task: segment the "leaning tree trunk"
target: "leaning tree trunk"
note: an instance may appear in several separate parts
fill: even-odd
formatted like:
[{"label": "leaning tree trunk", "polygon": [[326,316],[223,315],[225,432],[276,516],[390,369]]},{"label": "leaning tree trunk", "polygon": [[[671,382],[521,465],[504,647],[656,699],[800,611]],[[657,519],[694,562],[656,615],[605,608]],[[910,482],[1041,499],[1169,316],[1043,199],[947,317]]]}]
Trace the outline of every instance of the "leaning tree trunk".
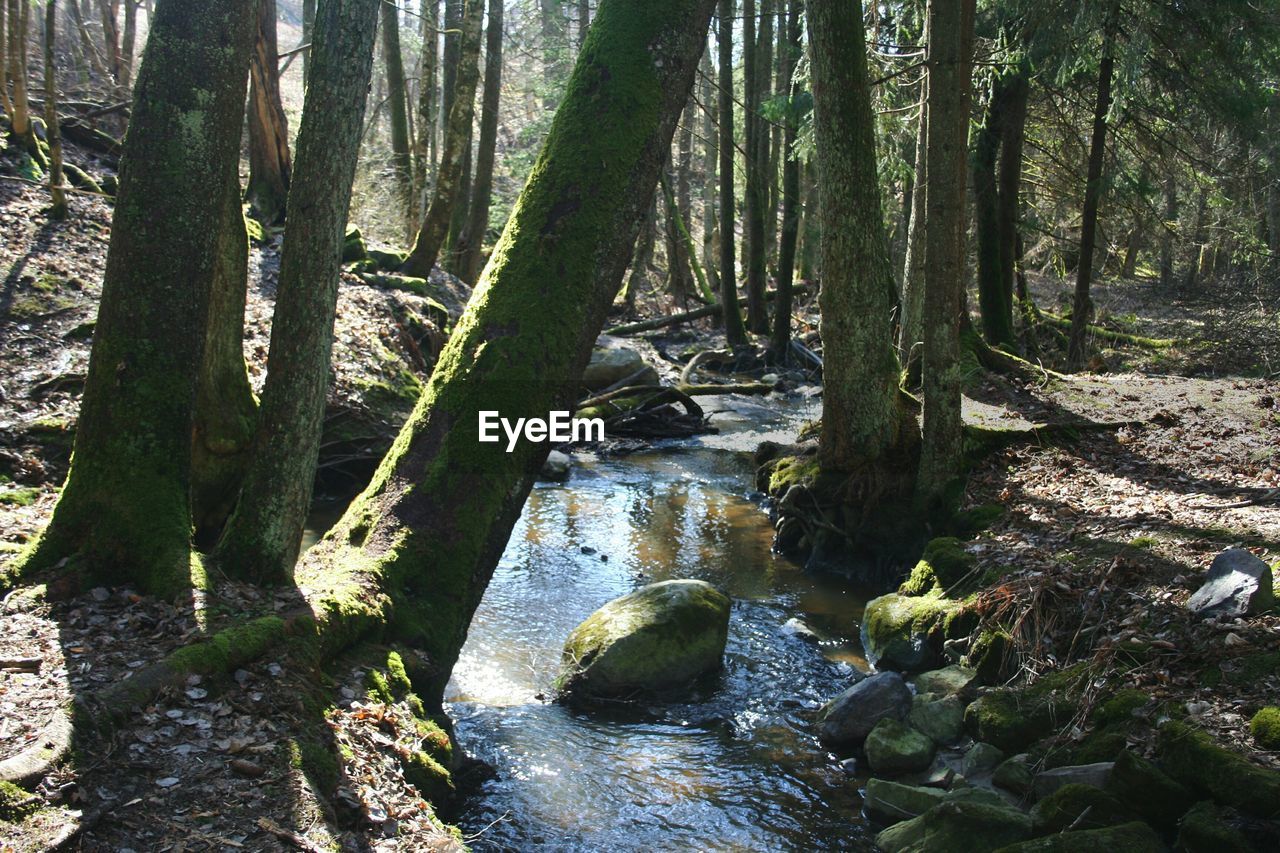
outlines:
[{"label": "leaning tree trunk", "polygon": [[727,343],[734,348],[747,345],[746,331],[737,299],[737,282],[734,237],[735,220],[734,187],[734,154],[736,149],[733,119],[733,43],[732,36],[735,0],[718,0],[718,72],[719,152],[720,264],[721,302]]},{"label": "leaning tree trunk", "polygon": [[898,402],[899,365],[892,342],[891,319],[896,293],[883,226],[875,146],[875,114],[872,108],[860,8],[840,0],[808,0],[806,6],[811,58],[810,76],[814,103],[814,137],[823,227],[820,251],[823,276],[820,294],[821,332],[824,348],[824,400],[818,459],[825,470],[856,472],[898,447],[912,423]]},{"label": "leaning tree trunk", "polygon": [[382,0],[381,12],[382,49],[386,72],[388,105],[391,135],[391,172],[401,205],[402,220],[406,227],[407,235],[413,233],[410,224],[415,218],[412,214],[413,200],[412,171],[405,77],[400,41],[398,3],[387,0]]},{"label": "leaning tree trunk", "polygon": [[56,0],[47,0],[45,23],[44,55],[45,103],[46,134],[49,150],[49,185],[51,197],[50,217],[57,220],[65,219],[67,212],[67,200],[63,180],[63,163],[60,127],[57,109],[57,70],[55,44],[56,34]]},{"label": "leaning tree trunk", "polygon": [[499,243],[418,404],[369,486],[331,531],[300,563],[294,577],[327,612],[351,613],[346,622],[362,628],[393,607],[391,633],[421,649],[437,668],[438,677],[419,691],[426,703],[437,705],[476,608],[548,451],[548,444],[521,442],[511,454],[500,444],[478,443],[477,411],[497,409],[506,418],[533,417],[573,408],[582,372],[619,285],[691,85],[714,0],[602,0],[542,150]]},{"label": "leaning tree trunk", "polygon": [[298,161],[290,197],[291,214],[286,222],[268,362],[255,440],[234,512],[215,551],[218,563],[228,573],[264,582],[284,582],[297,557],[305,519],[310,507],[327,391],[342,242],[358,155],[380,0],[330,0],[318,6],[309,79],[297,145]]},{"label": "leaning tree trunk", "polygon": [[703,214],[702,219],[702,263],[713,291],[719,291],[720,279],[717,272],[716,239],[717,225],[716,202],[716,182],[718,155],[718,139],[712,95],[715,78],[709,51],[704,51],[700,66],[700,97],[701,101],[703,149],[702,188]]},{"label": "leaning tree trunk", "polygon": [[158,7],[142,63],[120,166],[118,194],[96,329],[68,477],[50,523],[23,562],[26,569],[67,565],[100,582],[126,583],[142,591],[169,593],[201,579],[191,556],[190,458],[195,390],[203,347],[208,298],[224,213],[221,205],[207,203],[211,192],[221,192],[237,158],[254,21],[254,0],[213,4],[200,0],[166,0]]},{"label": "leaning tree trunk", "polygon": [[1117,0],[1112,5],[1106,22],[1093,119],[1093,126],[1088,165],[1086,189],[1082,217],[1080,249],[1068,351],[1068,367],[1073,370],[1079,370],[1084,362],[1087,329],[1092,318],[1093,306],[1090,294],[1097,226],[1098,211],[1103,189],[1102,177],[1106,145],[1107,115],[1110,109],[1114,66],[1114,46],[1115,30],[1118,24],[1119,4]]},{"label": "leaning tree trunk", "polygon": [[458,274],[465,282],[476,282],[481,269],[481,256],[484,237],[488,231],[500,104],[502,64],[503,16],[503,0],[488,0],[488,20],[485,49],[485,69],[478,148],[471,203],[468,209],[468,223],[460,240]]},{"label": "leaning tree trunk", "polygon": [[800,95],[800,88],[792,79],[795,62],[801,53],[801,24],[799,13],[802,0],[790,0],[787,11],[785,39],[781,44],[784,53],[780,58],[782,66],[780,78],[786,81],[789,101],[781,144],[782,166],[782,219],[779,243],[777,293],[770,350],[776,364],[785,361],[791,337],[792,290],[794,276],[799,222],[800,162],[794,151],[797,134],[797,117],[795,113],[795,99]]},{"label": "leaning tree trunk", "polygon": [[918,507],[929,514],[946,514],[959,493],[956,487],[962,468],[961,374],[959,334],[964,308],[964,256],[965,157],[970,101],[974,0],[950,2],[931,0],[928,11],[930,40],[928,50],[930,100],[926,152],[925,289],[922,317],[923,334],[922,363],[923,432],[916,491]]},{"label": "leaning tree trunk", "polygon": [[282,105],[278,74],[275,0],[259,0],[257,19],[258,29],[250,69],[250,96],[248,116],[250,175],[245,197],[261,221],[268,225],[279,224],[285,217],[291,170],[291,164],[286,117]]},{"label": "leaning tree trunk", "polygon": [[458,63],[440,164],[431,202],[412,249],[401,270],[404,274],[425,278],[430,274],[446,238],[455,206],[464,202],[462,195],[464,161],[469,154],[471,126],[474,112],[475,91],[479,75],[478,63],[484,2],[480,0],[467,0],[462,16],[458,52]]}]

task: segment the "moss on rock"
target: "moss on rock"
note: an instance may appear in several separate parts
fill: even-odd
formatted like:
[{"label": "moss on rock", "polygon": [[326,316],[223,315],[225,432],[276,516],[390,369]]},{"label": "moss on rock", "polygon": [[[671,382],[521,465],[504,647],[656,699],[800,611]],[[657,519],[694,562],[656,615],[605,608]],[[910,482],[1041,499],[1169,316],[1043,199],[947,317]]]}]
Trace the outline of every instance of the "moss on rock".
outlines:
[{"label": "moss on rock", "polygon": [[898,720],[891,718],[886,718],[879,721],[867,737],[864,747],[868,763],[875,773],[890,775],[922,770],[931,765],[935,752],[934,742],[927,736]]},{"label": "moss on rock", "polygon": [[1275,750],[1280,749],[1280,707],[1270,706],[1261,709],[1253,716],[1250,722],[1250,731],[1255,741],[1262,747],[1269,750]]},{"label": "moss on rock", "polygon": [[1144,819],[1162,829],[1171,830],[1194,801],[1194,796],[1186,787],[1172,779],[1154,764],[1128,750],[1123,750],[1118,755],[1105,789]]},{"label": "moss on rock", "polygon": [[994,744],[1007,752],[1019,752],[1049,734],[1073,715],[1078,705],[1078,680],[1082,673],[1078,666],[1043,678],[1027,688],[996,690],[978,698],[966,710],[966,727],[976,739]]},{"label": "moss on rock", "polygon": [[1037,803],[1030,811],[1036,834],[1060,833],[1069,829],[1091,829],[1131,822],[1135,817],[1134,813],[1112,795],[1104,790],[1088,785],[1072,783],[1064,785]]},{"label": "moss on rock", "polygon": [[1016,809],[975,802],[945,802],[932,808],[919,817],[898,824],[876,835],[876,844],[886,853],[905,853],[909,851],[964,851],[993,850],[1023,841],[1032,834],[1032,823],[1029,816]]},{"label": "moss on rock", "polygon": [[1162,768],[1174,779],[1196,792],[1221,804],[1237,807],[1243,811],[1264,818],[1280,816],[1280,772],[1257,767],[1242,756],[1215,744],[1209,735],[1180,722],[1170,721],[1159,728],[1157,744]]},{"label": "moss on rock", "polygon": [[952,537],[938,537],[930,541],[908,579],[898,589],[900,595],[921,596],[936,590],[946,595],[963,594],[959,587],[969,580],[973,569],[974,558],[966,552],[961,541]]},{"label": "moss on rock", "polygon": [[0,822],[13,822],[18,821],[38,810],[40,799],[24,789],[8,781],[0,781]]},{"label": "moss on rock", "polygon": [[1163,853],[1166,849],[1158,834],[1150,827],[1138,820],[1109,827],[1067,832],[1043,837],[1001,848],[997,853],[1095,853],[1100,850],[1112,853]]},{"label": "moss on rock", "polygon": [[1185,814],[1179,824],[1175,849],[1187,853],[1254,853],[1258,850],[1241,831],[1230,823],[1228,813],[1208,800],[1197,803]]},{"label": "moss on rock", "polygon": [[865,610],[861,630],[863,644],[870,659],[878,666],[909,671],[932,668],[942,661],[943,641],[965,635],[975,627],[978,618],[962,602],[944,597],[936,590],[928,595],[912,596],[893,594],[882,596],[868,603]]}]

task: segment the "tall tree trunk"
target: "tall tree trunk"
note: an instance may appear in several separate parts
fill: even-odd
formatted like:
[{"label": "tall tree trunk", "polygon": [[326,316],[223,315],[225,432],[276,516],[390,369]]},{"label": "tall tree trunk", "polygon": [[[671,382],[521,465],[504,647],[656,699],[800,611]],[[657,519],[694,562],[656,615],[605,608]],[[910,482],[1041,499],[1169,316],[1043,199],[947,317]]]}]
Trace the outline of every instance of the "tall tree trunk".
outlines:
[{"label": "tall tree trunk", "polygon": [[421,79],[419,84],[417,134],[415,142],[413,204],[411,212],[413,229],[420,227],[423,202],[436,166],[438,119],[438,104],[437,67],[439,63],[439,16],[440,0],[422,0],[421,6],[422,24]]},{"label": "tall tree trunk", "polygon": [[[325,538],[303,558],[294,577],[345,612],[356,626],[394,602],[393,634],[423,651],[437,668],[438,678],[418,691],[429,707],[437,707],[469,625],[550,446],[524,441],[508,454],[504,445],[477,442],[477,411],[499,409],[506,418],[539,416],[573,407],[582,372],[619,285],[690,88],[713,0],[603,0],[542,150],[503,235],[418,404],[372,482]],[[361,583],[378,585],[376,591],[353,593]]]},{"label": "tall tree trunk", "polygon": [[726,337],[729,345],[734,348],[747,345],[746,332],[738,302],[734,244],[735,213],[734,182],[733,62],[733,22],[735,7],[735,0],[718,0],[718,75],[719,149],[720,263],[721,301]]},{"label": "tall tree trunk", "polygon": [[120,166],[119,187],[97,323],[68,478],[47,528],[24,560],[25,569],[66,565],[101,583],[127,583],[141,591],[168,593],[204,580],[199,565],[191,560],[190,463],[194,402],[209,296],[224,211],[221,205],[207,203],[211,191],[221,192],[237,158],[254,21],[254,0],[213,4],[200,0],[166,0],[158,8],[144,54]]},{"label": "tall tree trunk", "polygon": [[1111,93],[1114,70],[1114,46],[1115,32],[1118,25],[1119,1],[1114,0],[1105,23],[1093,120],[1093,127],[1087,171],[1087,182],[1082,217],[1082,228],[1068,352],[1068,366],[1075,371],[1083,367],[1088,325],[1092,318],[1093,308],[1090,292],[1097,227],[1098,210],[1103,190],[1103,167],[1106,148],[1107,117],[1111,104]]},{"label": "tall tree trunk", "polygon": [[103,31],[104,52],[107,58],[107,69],[117,85],[121,86],[122,70],[121,72],[122,59],[119,30],[117,20],[118,4],[119,0],[98,0],[98,4]]},{"label": "tall tree trunk", "polygon": [[47,139],[49,150],[49,184],[51,196],[50,217],[57,220],[65,219],[67,212],[67,201],[63,181],[63,163],[60,125],[57,110],[57,69],[55,45],[56,35],[56,0],[46,0],[44,46],[45,118]]},{"label": "tall tree trunk", "polygon": [[10,35],[8,15],[9,4],[0,0],[0,108],[12,121],[12,114],[14,110],[13,103],[9,93],[9,49]]},{"label": "tall tree trunk", "polygon": [[1205,247],[1204,222],[1207,208],[1208,191],[1205,186],[1200,186],[1197,193],[1195,206],[1190,231],[1190,242],[1186,248],[1187,270],[1182,285],[1185,292],[1190,293],[1196,286],[1200,276],[1203,254]]},{"label": "tall tree trunk", "polygon": [[[100,77],[105,74],[102,59],[86,25],[81,8],[77,0],[70,0],[68,6],[72,17],[75,23],[80,40],[81,48],[94,74]],[[150,17],[148,21],[150,27]]]},{"label": "tall tree trunk", "polygon": [[557,108],[565,77],[568,42],[566,28],[566,20],[562,6],[563,0],[538,0],[541,19],[541,36],[543,55],[543,82],[542,103],[544,111],[551,112]]},{"label": "tall tree trunk", "polygon": [[1007,102],[1002,128],[1001,153],[1000,157],[998,227],[1001,269],[1005,279],[1002,286],[1011,313],[1021,259],[1019,226],[1021,219],[1021,184],[1029,86],[1028,71],[1020,67],[1005,79]]},{"label": "tall tree trunk", "polygon": [[675,169],[670,159],[660,180],[664,197],[663,201],[664,229],[667,263],[667,286],[674,305],[683,311],[687,306],[687,301],[693,289],[693,284],[687,247],[682,237],[679,221],[680,212],[675,194],[671,190]]},{"label": "tall tree trunk", "polygon": [[310,507],[327,388],[337,293],[340,254],[359,149],[380,0],[327,0],[318,6],[311,69],[298,141],[298,165],[290,197],[291,214],[286,223],[268,363],[256,435],[237,505],[215,552],[224,571],[259,581],[284,582],[298,555],[304,522]]},{"label": "tall tree trunk", "polygon": [[410,224],[414,217],[410,212],[413,205],[412,186],[412,172],[405,78],[402,54],[400,45],[398,0],[382,0],[381,13],[382,48],[387,80],[387,95],[391,134],[391,170],[397,193],[401,202],[407,237],[411,233]]},{"label": "tall tree trunk", "polygon": [[639,231],[626,280],[621,294],[627,311],[634,311],[636,299],[640,292],[647,287],[655,248],[657,224],[657,201],[656,197],[646,212]]},{"label": "tall tree trunk", "polygon": [[898,446],[909,423],[898,401],[898,362],[893,347],[890,322],[896,296],[883,226],[874,133],[875,122],[866,64],[861,7],[839,0],[809,0],[806,5],[811,57],[811,81],[814,103],[814,138],[819,177],[820,209],[824,224],[821,245],[823,276],[820,293],[821,331],[824,348],[824,401],[819,450],[820,463],[824,469],[853,473]]},{"label": "tall tree trunk", "polygon": [[472,198],[468,211],[468,223],[463,233],[459,248],[460,261],[458,275],[465,281],[474,283],[479,278],[483,241],[488,231],[500,104],[502,67],[503,13],[503,0],[488,0],[488,19],[485,50],[485,71],[478,148]]},{"label": "tall tree trunk", "polygon": [[465,157],[469,150],[470,132],[474,110],[475,92],[479,74],[478,65],[481,26],[483,15],[483,0],[467,0],[462,18],[456,80],[435,190],[422,226],[402,270],[405,274],[426,278],[435,264],[448,231],[454,206],[462,202],[462,175]]},{"label": "tall tree trunk", "polygon": [[1177,222],[1178,210],[1177,180],[1171,171],[1164,182],[1164,213],[1161,225],[1160,260],[1160,287],[1167,292],[1172,288],[1174,273],[1174,236]]},{"label": "tall tree trunk", "polygon": [[[925,245],[928,209],[927,193],[929,186],[927,171],[928,164],[929,84],[927,69],[921,81],[920,109],[918,118],[914,161],[911,212],[907,233],[900,308],[898,347],[900,361],[905,364],[912,362],[912,351],[923,339],[922,317],[924,308],[925,280]],[[924,39],[928,41],[927,26]]]},{"label": "tall tree trunk", "polygon": [[801,184],[803,198],[799,239],[798,243],[799,275],[802,280],[811,281],[819,278],[821,271],[819,257],[822,227],[819,213],[818,190],[815,165],[810,161],[804,164],[801,174]]},{"label": "tall tree trunk", "polygon": [[[302,40],[304,44],[310,45],[314,36],[314,25],[316,9],[316,0],[302,0]],[[302,63],[304,90],[309,77],[310,59],[311,51],[309,46],[302,54]]]},{"label": "tall tree trunk", "polygon": [[26,44],[28,35],[31,3],[26,0],[8,0],[9,18],[9,78],[12,88],[11,133],[21,149],[43,166],[44,158],[38,145],[31,116],[27,86],[28,74]]},{"label": "tall tree trunk", "polygon": [[971,66],[975,0],[929,0],[929,104],[926,177],[925,291],[922,316],[923,338],[922,366],[923,412],[922,446],[917,481],[917,504],[927,514],[945,514],[959,497],[956,485],[962,466],[961,375],[959,335],[964,307],[964,264],[965,154],[971,92]]},{"label": "tall tree trunk", "polygon": [[125,18],[121,52],[120,85],[123,90],[127,91],[132,83],[134,57],[136,38],[138,0],[124,0],[124,6]]},{"label": "tall tree trunk", "polygon": [[702,263],[713,291],[719,293],[720,281],[717,271],[717,250],[716,183],[718,152],[718,139],[713,99],[714,72],[709,50],[704,52],[700,67],[700,95],[702,118],[702,134],[703,156],[702,183]]},{"label": "tall tree trunk", "polygon": [[1011,287],[1006,292],[1006,284],[1011,282],[1004,267],[1005,253],[1001,251],[1000,210],[1002,204],[997,177],[997,162],[1009,107],[1010,94],[1006,76],[992,78],[986,112],[983,123],[976,136],[973,158],[973,174],[976,221],[978,290],[982,325],[985,338],[993,346],[1010,346],[1014,345]]},{"label": "tall tree trunk", "polygon": [[578,39],[577,46],[579,52],[585,42],[590,22],[590,7],[589,0],[578,0],[577,5],[577,35]]},{"label": "tall tree trunk", "polygon": [[260,221],[268,225],[279,224],[285,217],[292,168],[288,140],[287,120],[282,105],[278,71],[275,0],[259,0],[257,8],[257,34],[250,69],[250,102],[248,124],[250,175],[245,195]]},{"label": "tall tree trunk", "polygon": [[[744,244],[747,309],[747,328],[754,333],[768,333],[768,314],[765,296],[764,209],[766,194],[759,149],[767,145],[767,131],[760,115],[762,67],[768,67],[761,54],[762,40],[756,36],[756,0],[743,0],[744,121],[746,142],[744,208]],[[762,0],[761,9],[769,0]],[[770,20],[766,13],[762,20]]]},{"label": "tall tree trunk", "polygon": [[775,363],[784,363],[791,338],[792,288],[794,278],[799,221],[800,163],[794,151],[797,133],[797,120],[794,102],[801,90],[792,80],[795,63],[801,52],[801,23],[799,13],[802,0],[790,0],[787,10],[785,39],[780,44],[781,80],[787,81],[787,94],[789,99],[781,145],[782,166],[782,218],[779,249],[776,302],[771,340],[771,354]]}]

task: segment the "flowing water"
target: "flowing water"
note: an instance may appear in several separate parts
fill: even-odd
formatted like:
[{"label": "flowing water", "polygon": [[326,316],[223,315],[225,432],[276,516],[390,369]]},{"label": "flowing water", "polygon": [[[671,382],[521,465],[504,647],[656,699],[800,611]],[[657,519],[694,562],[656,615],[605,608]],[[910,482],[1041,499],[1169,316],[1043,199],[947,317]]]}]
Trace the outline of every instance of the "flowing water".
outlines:
[{"label": "flowing water", "polygon": [[[738,401],[733,412],[715,417],[723,433],[619,458],[581,461],[567,484],[535,487],[475,618],[446,698],[463,747],[497,771],[465,804],[460,823],[477,850],[870,850],[870,836],[858,818],[857,785],[810,735],[812,714],[823,701],[851,683],[851,667],[865,668],[856,637],[863,599],[838,582],[807,575],[795,564],[770,552],[771,532],[766,513],[750,499],[751,473],[747,450],[764,438],[790,440],[800,417]],[[587,714],[549,702],[564,639],[579,622],[602,604],[643,584],[670,578],[698,578],[711,582],[734,599],[724,672],[684,703]],[[797,618],[823,638],[819,643],[795,630]]]}]

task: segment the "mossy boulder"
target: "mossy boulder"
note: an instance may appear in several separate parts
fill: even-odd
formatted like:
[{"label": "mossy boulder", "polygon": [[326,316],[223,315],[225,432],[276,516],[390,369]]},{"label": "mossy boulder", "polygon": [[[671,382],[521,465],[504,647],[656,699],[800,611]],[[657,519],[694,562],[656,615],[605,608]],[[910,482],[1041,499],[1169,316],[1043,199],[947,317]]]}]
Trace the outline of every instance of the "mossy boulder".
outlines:
[{"label": "mossy boulder", "polygon": [[1195,800],[1190,790],[1171,778],[1154,764],[1128,750],[1123,750],[1117,757],[1105,789],[1142,818],[1162,829],[1172,829]]},{"label": "mossy boulder", "polygon": [[930,738],[898,720],[886,718],[878,722],[867,737],[864,746],[868,763],[872,771],[878,774],[901,774],[926,769],[932,763],[935,751],[935,744]]},{"label": "mossy boulder", "polygon": [[1082,784],[1066,784],[1038,802],[1030,811],[1036,834],[1058,833],[1071,829],[1092,829],[1126,823],[1134,820],[1136,816],[1114,796],[1099,788]]},{"label": "mossy boulder", "polygon": [[393,250],[371,248],[367,250],[367,258],[376,265],[376,269],[386,272],[396,272],[404,263],[407,257],[407,253]]},{"label": "mossy boulder", "polygon": [[907,716],[912,706],[913,698],[910,690],[899,674],[892,672],[882,672],[859,681],[826,703],[819,712],[817,720],[818,735],[824,744],[836,747],[861,744],[876,725],[884,718],[900,720]]},{"label": "mossy boulder", "polygon": [[1231,814],[1210,801],[1202,801],[1193,806],[1182,818],[1179,823],[1175,849],[1183,853],[1258,853],[1259,850],[1239,828],[1233,824]]},{"label": "mossy boulder", "polygon": [[671,580],[649,585],[607,603],[573,630],[564,647],[562,671],[558,684],[562,699],[627,698],[642,694],[664,693],[688,685],[693,679],[720,668],[727,637],[731,601],[711,585],[698,580]]},{"label": "mossy boulder", "polygon": [[1261,709],[1253,716],[1250,722],[1250,731],[1256,743],[1264,749],[1273,750],[1280,749],[1280,707],[1269,706]]},{"label": "mossy boulder", "polygon": [[939,745],[953,744],[962,737],[964,726],[964,705],[957,696],[947,696],[937,699],[929,698],[934,694],[916,695],[908,719],[912,727]]},{"label": "mossy boulder", "polygon": [[1073,717],[1078,707],[1079,696],[1078,683],[1083,672],[1074,667],[1042,678],[1030,686],[1018,689],[1008,688],[994,690],[976,699],[966,710],[966,728],[975,739],[993,744],[1010,753],[1019,752],[1054,731],[1057,727]]},{"label": "mossy boulder", "polygon": [[1202,796],[1260,817],[1269,818],[1280,816],[1280,772],[1257,767],[1242,756],[1215,744],[1209,735],[1180,722],[1170,721],[1159,728],[1157,744],[1161,768],[1171,777]]},{"label": "mossy boulder", "polygon": [[960,772],[967,778],[988,772],[993,772],[1005,758],[1005,753],[997,747],[988,743],[979,742],[974,744],[965,754],[961,761]]},{"label": "mossy boulder", "polygon": [[880,778],[873,778],[867,781],[863,805],[865,810],[876,817],[889,822],[897,822],[918,817],[937,805],[946,802],[970,801],[997,806],[1006,806],[1000,794],[982,788],[964,787],[949,791],[938,788],[911,785]]},{"label": "mossy boulder", "polygon": [[961,540],[951,537],[938,537],[928,542],[921,557],[908,578],[899,588],[899,595],[920,596],[930,592],[937,591],[945,595],[957,595],[967,591],[961,587],[971,587],[974,561],[972,556],[966,552]]},{"label": "mossy boulder", "polygon": [[991,685],[1004,683],[1014,675],[1016,669],[1014,645],[1008,633],[1000,630],[988,630],[980,633],[970,643],[969,650],[962,663],[975,671],[978,683]]},{"label": "mossy boulder", "polygon": [[924,596],[884,595],[866,604],[861,631],[863,645],[870,660],[880,667],[911,671],[933,668],[942,662],[943,642],[966,634],[976,626],[977,618],[961,601],[946,598],[936,591]]},{"label": "mossy boulder", "polygon": [[1158,834],[1149,826],[1137,820],[1109,827],[1067,832],[1026,841],[999,849],[996,853],[1095,853],[1100,850],[1112,853],[1163,853],[1166,849]]},{"label": "mossy boulder", "polygon": [[1021,753],[1005,760],[994,769],[992,776],[992,784],[1019,795],[1025,795],[1030,792],[1034,779],[1033,763],[1029,755],[1025,753]]},{"label": "mossy boulder", "polygon": [[343,238],[341,261],[347,263],[363,260],[368,257],[367,247],[360,229],[353,225],[348,225]]},{"label": "mossy boulder", "polygon": [[658,380],[657,372],[645,362],[642,356],[635,349],[619,346],[606,346],[594,348],[589,362],[582,375],[582,384],[588,391],[598,391],[636,374],[642,374],[628,383],[634,385],[655,384]]},{"label": "mossy boulder", "polygon": [[918,817],[898,824],[880,832],[876,837],[876,844],[886,853],[968,853],[972,851],[993,850],[1026,840],[1033,833],[1030,816],[1014,808],[978,802],[942,802]]},{"label": "mossy boulder", "polygon": [[958,665],[952,665],[941,669],[920,673],[913,680],[919,694],[932,694],[939,697],[956,695],[967,696],[975,683],[977,673],[972,669]]},{"label": "mossy boulder", "polygon": [[0,822],[16,822],[35,812],[39,807],[41,800],[30,792],[8,781],[0,781]]}]

